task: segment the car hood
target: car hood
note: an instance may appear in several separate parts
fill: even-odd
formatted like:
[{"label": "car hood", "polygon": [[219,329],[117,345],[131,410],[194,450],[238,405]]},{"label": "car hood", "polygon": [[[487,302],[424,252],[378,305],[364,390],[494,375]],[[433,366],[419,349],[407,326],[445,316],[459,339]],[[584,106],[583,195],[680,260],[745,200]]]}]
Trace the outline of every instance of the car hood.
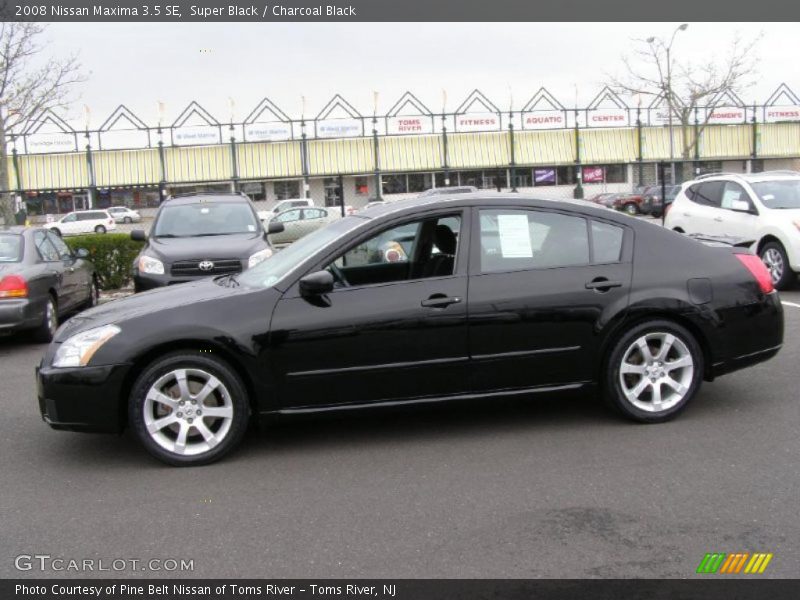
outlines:
[{"label": "car hood", "polygon": [[170,263],[176,261],[194,259],[215,259],[232,258],[247,259],[252,253],[269,246],[260,231],[252,233],[247,233],[200,237],[174,238],[151,238],[148,242],[145,252],[149,255]]},{"label": "car hood", "polygon": [[127,320],[150,313],[230,296],[244,289],[237,287],[227,287],[216,283],[212,277],[187,283],[159,288],[113,301],[85,311],[71,318],[60,327],[54,340],[60,342],[81,331],[109,324],[120,324]]},{"label": "car hood", "polygon": [[800,217],[800,209],[770,209],[769,212],[773,219],[778,219],[782,221],[797,221]]}]

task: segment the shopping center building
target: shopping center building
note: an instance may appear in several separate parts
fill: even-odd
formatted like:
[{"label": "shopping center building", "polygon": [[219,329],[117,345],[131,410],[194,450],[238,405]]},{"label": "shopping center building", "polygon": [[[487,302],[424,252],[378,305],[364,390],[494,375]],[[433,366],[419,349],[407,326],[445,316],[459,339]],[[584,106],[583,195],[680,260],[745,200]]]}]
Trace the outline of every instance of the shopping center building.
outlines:
[{"label": "shopping center building", "polygon": [[[800,99],[784,84],[762,105],[747,106],[730,93],[709,108],[694,108],[690,121],[682,125],[676,109],[671,123],[662,99],[632,108],[605,88],[586,109],[567,109],[542,88],[519,110],[502,111],[477,89],[453,112],[433,113],[412,94],[406,92],[385,115],[364,116],[338,94],[315,117],[290,118],[266,98],[241,122],[222,123],[194,101],[173,122],[149,126],[123,105],[97,128],[76,129],[52,113],[45,113],[13,138],[9,150],[10,185],[32,214],[40,215],[108,205],[153,206],[170,194],[209,191],[242,191],[258,202],[309,196],[319,205],[337,205],[343,192],[344,203],[357,207],[376,197],[392,198],[446,185],[469,185],[484,189],[532,191],[543,197],[589,196],[604,191],[628,191],[640,183],[656,183],[660,177],[683,179],[699,172],[722,171],[742,172],[800,168]],[[669,171],[670,158],[687,160],[691,168]],[[667,163],[662,173],[658,163]]]}]

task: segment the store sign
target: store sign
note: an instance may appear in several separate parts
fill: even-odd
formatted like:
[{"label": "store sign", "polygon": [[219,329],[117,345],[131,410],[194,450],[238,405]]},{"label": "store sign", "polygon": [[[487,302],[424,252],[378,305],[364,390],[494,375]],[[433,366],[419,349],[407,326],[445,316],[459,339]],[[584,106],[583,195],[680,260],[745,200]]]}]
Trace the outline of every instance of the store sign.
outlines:
[{"label": "store sign", "polygon": [[707,124],[737,124],[745,122],[745,109],[741,107],[716,107],[710,111],[707,120]]},{"label": "store sign", "polygon": [[592,109],[586,111],[587,115],[587,126],[592,127],[603,127],[624,126],[628,126],[628,113],[627,109]]},{"label": "store sign", "polygon": [[146,131],[136,130],[109,130],[100,132],[100,142],[102,149],[129,149],[145,147],[148,145],[148,136]]},{"label": "store sign", "polygon": [[175,145],[190,145],[213,144],[221,144],[219,127],[213,126],[198,126],[196,127],[191,127],[176,129],[172,131],[172,140]]},{"label": "store sign", "polygon": [[424,134],[433,133],[432,120],[430,116],[420,115],[410,115],[408,116],[396,116],[387,118],[387,133],[396,135],[401,134]]},{"label": "store sign", "polygon": [[584,167],[582,170],[582,181],[585,183],[602,183],[604,180],[604,171],[603,167]]},{"label": "store sign", "polygon": [[471,113],[467,114],[459,114],[455,116],[455,127],[456,131],[461,132],[488,131],[496,131],[501,129],[501,125],[500,116],[494,113]]},{"label": "store sign", "polygon": [[522,125],[524,129],[548,129],[563,128],[567,127],[565,113],[562,111],[535,111],[522,113]]},{"label": "store sign", "polygon": [[547,168],[545,169],[534,169],[534,185],[538,186],[547,185],[555,185],[556,179],[556,170],[552,168]]},{"label": "store sign", "polygon": [[355,137],[363,135],[363,125],[361,119],[333,119],[329,120],[319,121],[316,124],[316,131],[317,137],[324,138]]},{"label": "store sign", "polygon": [[[670,121],[669,114],[669,108],[665,105],[660,107],[654,108],[649,110],[649,125],[669,125]],[[680,116],[675,109],[672,112],[672,124],[680,124]]]},{"label": "store sign", "polygon": [[265,123],[253,123],[245,125],[244,133],[247,141],[275,141],[288,140],[292,138],[292,130],[291,123],[283,122],[267,122]]},{"label": "store sign", "polygon": [[787,121],[800,121],[800,106],[767,106],[764,112],[765,121],[769,123]]},{"label": "store sign", "polygon": [[26,137],[25,144],[28,152],[33,153],[66,152],[77,151],[75,135],[70,133],[43,133],[41,134],[32,134]]}]

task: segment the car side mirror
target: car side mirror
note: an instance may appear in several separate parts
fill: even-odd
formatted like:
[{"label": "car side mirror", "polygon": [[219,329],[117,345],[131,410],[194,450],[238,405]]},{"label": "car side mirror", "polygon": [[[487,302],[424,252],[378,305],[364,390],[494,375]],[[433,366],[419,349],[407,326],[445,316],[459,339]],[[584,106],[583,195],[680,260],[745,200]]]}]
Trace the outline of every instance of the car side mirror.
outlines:
[{"label": "car side mirror", "polygon": [[328,270],[322,270],[307,275],[300,279],[299,284],[299,289],[302,296],[311,296],[320,295],[332,292],[334,288],[334,277]]},{"label": "car side mirror", "polygon": [[267,234],[274,234],[283,232],[285,228],[284,224],[280,222],[273,221],[268,224]]},{"label": "car side mirror", "polygon": [[87,249],[83,248],[78,248],[75,253],[75,256],[80,259],[84,259],[89,257],[89,252]]},{"label": "car side mirror", "polygon": [[751,212],[750,204],[744,200],[734,200],[731,204],[731,210],[738,212],[743,212],[747,213]]},{"label": "car side mirror", "polygon": [[147,238],[145,231],[140,229],[136,229],[131,231],[130,236],[133,241],[141,242],[145,242]]}]

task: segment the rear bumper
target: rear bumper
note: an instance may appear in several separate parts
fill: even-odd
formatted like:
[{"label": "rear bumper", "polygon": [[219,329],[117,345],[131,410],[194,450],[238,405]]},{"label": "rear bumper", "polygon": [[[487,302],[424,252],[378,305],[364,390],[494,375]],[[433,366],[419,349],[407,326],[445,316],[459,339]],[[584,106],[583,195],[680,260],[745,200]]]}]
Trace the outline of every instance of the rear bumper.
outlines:
[{"label": "rear bumper", "polygon": [[129,369],[129,364],[91,367],[68,368],[36,367],[38,403],[43,420],[54,429],[71,431],[112,433],[121,431],[124,425],[126,404],[121,396],[124,390],[123,385]]},{"label": "rear bumper", "polygon": [[41,307],[31,300],[27,298],[18,298],[16,299],[4,299],[0,300],[0,334],[8,333],[12,333],[16,331],[36,327],[41,320],[44,302]]}]

